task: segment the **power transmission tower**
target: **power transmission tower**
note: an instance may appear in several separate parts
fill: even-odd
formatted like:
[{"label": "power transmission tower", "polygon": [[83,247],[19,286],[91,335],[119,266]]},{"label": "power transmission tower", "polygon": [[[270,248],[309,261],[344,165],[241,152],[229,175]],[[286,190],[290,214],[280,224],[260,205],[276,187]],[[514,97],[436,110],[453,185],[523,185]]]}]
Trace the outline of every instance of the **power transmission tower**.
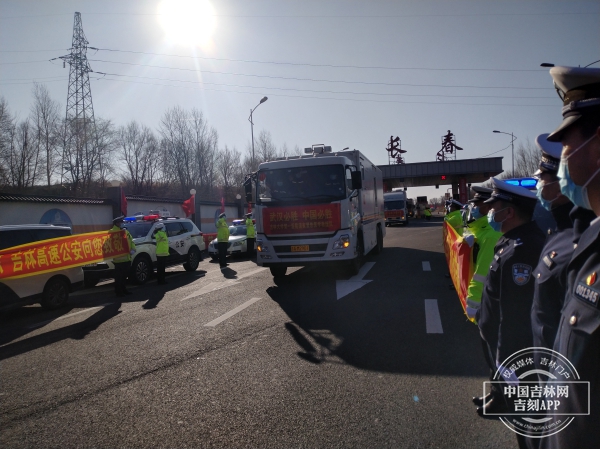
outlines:
[{"label": "power transmission tower", "polygon": [[[74,17],[72,44],[69,54],[57,58],[63,60],[63,66],[68,63],[70,67],[66,112],[65,131],[65,148],[63,152],[63,169],[61,173],[61,184],[65,170],[70,171],[75,193],[79,189],[86,189],[85,183],[89,183],[93,174],[95,162],[98,162],[98,145],[92,98],[89,77],[89,72],[93,72],[87,59],[87,49],[89,43],[83,31],[80,12],[75,12]],[[69,160],[64,160],[66,151]]]}]

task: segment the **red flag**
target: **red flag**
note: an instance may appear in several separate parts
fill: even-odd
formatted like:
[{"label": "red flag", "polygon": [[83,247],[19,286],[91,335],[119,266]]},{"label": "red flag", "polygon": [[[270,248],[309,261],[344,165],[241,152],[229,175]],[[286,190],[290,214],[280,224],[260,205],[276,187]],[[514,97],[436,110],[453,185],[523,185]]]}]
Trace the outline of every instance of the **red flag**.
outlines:
[{"label": "red flag", "polygon": [[189,199],[183,202],[182,207],[183,210],[187,217],[195,213],[195,197],[193,194]]},{"label": "red flag", "polygon": [[224,197],[222,197],[221,202],[221,213],[224,213],[225,212],[225,208]]},{"label": "red flag", "polygon": [[124,192],[123,188],[121,186],[121,196],[120,207],[122,215],[127,216],[127,201]]}]

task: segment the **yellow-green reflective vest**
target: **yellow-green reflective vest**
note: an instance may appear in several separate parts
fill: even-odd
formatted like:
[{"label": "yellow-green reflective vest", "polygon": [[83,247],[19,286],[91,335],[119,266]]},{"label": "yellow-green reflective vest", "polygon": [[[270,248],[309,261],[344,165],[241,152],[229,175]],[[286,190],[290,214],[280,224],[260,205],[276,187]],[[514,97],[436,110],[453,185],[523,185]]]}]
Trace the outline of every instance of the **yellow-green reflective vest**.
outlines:
[{"label": "yellow-green reflective vest", "polygon": [[247,238],[255,238],[255,227],[252,219],[250,218],[246,219],[247,234]]},{"label": "yellow-green reflective vest", "polygon": [[[113,263],[117,263],[130,262],[131,258],[130,251],[136,249],[133,239],[130,233],[125,229],[127,239],[128,243],[127,254],[118,257],[113,259]],[[114,225],[109,231],[121,231],[122,229],[118,226]]]},{"label": "yellow-green reflective vest", "polygon": [[217,221],[216,225],[217,229],[217,238],[218,242],[228,242],[229,240],[229,232],[228,225],[225,219],[226,218],[221,218]]},{"label": "yellow-green reflective vest", "polygon": [[160,230],[155,233],[156,245],[156,256],[169,256],[169,246],[167,234],[164,230]]},{"label": "yellow-green reflective vest", "polygon": [[426,217],[427,216],[431,216],[432,215],[430,209],[425,209],[424,213]]},{"label": "yellow-green reflective vest", "polygon": [[502,233],[494,231],[489,224],[486,215],[468,224],[465,234],[470,233],[475,237],[475,242],[478,246],[478,250],[473,262],[474,264],[474,272],[468,287],[466,306],[467,315],[472,322],[476,323],[475,317],[481,303],[481,298],[486,278],[495,253],[494,248]]}]

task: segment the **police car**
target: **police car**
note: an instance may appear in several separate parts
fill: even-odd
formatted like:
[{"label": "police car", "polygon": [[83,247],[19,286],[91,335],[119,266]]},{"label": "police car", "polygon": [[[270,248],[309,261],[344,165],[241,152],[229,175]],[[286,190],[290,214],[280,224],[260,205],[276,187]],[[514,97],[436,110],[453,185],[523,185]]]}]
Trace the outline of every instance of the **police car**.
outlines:
[{"label": "police car", "polygon": [[[186,271],[196,271],[202,258],[201,252],[205,250],[205,246],[202,234],[191,220],[177,217],[162,217],[157,214],[139,215],[125,218],[121,228],[127,229],[132,236],[137,249],[133,256],[129,279],[138,284],[143,284],[149,280],[157,263],[156,256],[156,241],[154,237],[154,230],[157,223],[163,223],[168,237],[169,247],[169,255],[165,266],[171,266],[181,264]],[[111,260],[101,263],[84,266],[85,282],[86,287],[94,287],[100,280],[114,278],[114,266]]]},{"label": "police car", "polygon": [[[235,219],[229,227],[229,239],[227,251],[227,255],[237,256],[247,254],[247,230],[244,219]],[[208,249],[208,253],[212,260],[218,260],[218,240],[216,238],[210,242]]]},{"label": "police car", "polygon": [[[81,267],[73,267],[21,278],[0,280],[0,311],[38,302],[46,309],[55,309],[61,307],[67,303],[69,298],[69,293],[79,287],[83,286],[84,274]],[[26,225],[8,225],[0,226],[0,251],[12,247],[55,238],[70,236],[72,232],[70,227],[50,225],[30,224]]]}]

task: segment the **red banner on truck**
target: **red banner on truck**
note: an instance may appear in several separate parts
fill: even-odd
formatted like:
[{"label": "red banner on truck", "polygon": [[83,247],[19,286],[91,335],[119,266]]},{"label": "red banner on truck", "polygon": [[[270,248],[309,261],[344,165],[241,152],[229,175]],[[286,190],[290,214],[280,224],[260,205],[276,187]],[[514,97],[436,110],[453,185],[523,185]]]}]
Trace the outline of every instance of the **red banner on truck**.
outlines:
[{"label": "red banner on truck", "polygon": [[270,207],[263,209],[263,227],[265,234],[269,235],[276,234],[292,234],[326,232],[335,232],[341,228],[340,203],[331,204],[309,205],[282,207]]}]

